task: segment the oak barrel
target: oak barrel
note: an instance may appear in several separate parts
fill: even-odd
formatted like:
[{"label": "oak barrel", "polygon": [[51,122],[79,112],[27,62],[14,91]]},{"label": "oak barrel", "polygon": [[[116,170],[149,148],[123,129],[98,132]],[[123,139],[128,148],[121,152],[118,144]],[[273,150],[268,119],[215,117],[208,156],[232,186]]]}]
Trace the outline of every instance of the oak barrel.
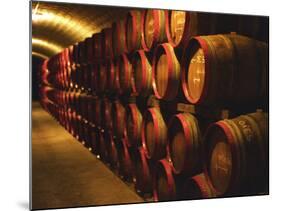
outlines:
[{"label": "oak barrel", "polygon": [[152,70],[151,63],[146,52],[143,50],[138,50],[133,56],[132,61],[133,81],[133,85],[135,90],[138,95],[147,96],[152,93]]},{"label": "oak barrel", "polygon": [[116,57],[126,52],[127,52],[126,39],[126,29],[125,22],[124,20],[120,20],[115,22],[112,24],[112,44],[114,56]]},{"label": "oak barrel", "polygon": [[127,145],[127,141],[124,139],[122,139],[121,143],[120,141],[119,152],[119,157],[120,167],[119,172],[120,170],[120,176],[124,179],[128,181],[132,181],[134,174],[134,168],[132,159]]},{"label": "oak barrel", "polygon": [[169,43],[165,43],[158,46],[154,52],[153,58],[152,69],[152,83],[153,89],[155,96],[159,99],[169,100],[173,100],[177,96],[180,85],[180,64],[173,48]]},{"label": "oak barrel", "polygon": [[128,53],[131,53],[137,50],[141,49],[141,42],[142,38],[141,29],[141,25],[142,11],[138,10],[130,10],[127,15],[125,25],[126,23],[126,42]]},{"label": "oak barrel", "polygon": [[157,44],[166,42],[167,40],[165,29],[165,17],[164,10],[150,9],[148,9],[143,12],[142,19],[142,35],[143,33],[142,45],[143,49],[147,51],[157,46]]},{"label": "oak barrel", "polygon": [[207,175],[209,175],[211,182],[219,195],[236,195],[264,193],[268,193],[268,140],[268,114],[263,112],[258,112],[239,116],[233,119],[225,119],[212,124],[208,129],[205,136],[206,170]]},{"label": "oak barrel", "polygon": [[169,152],[171,160],[173,167],[174,173],[179,174],[183,174],[191,176],[195,175],[202,171],[202,160],[203,156],[202,149],[202,144],[201,135],[197,119],[191,114],[187,113],[179,113],[181,114],[174,115],[170,121],[168,127]]},{"label": "oak barrel", "polygon": [[136,152],[135,161],[135,175],[136,179],[135,186],[136,190],[142,194],[149,193],[153,192],[152,191],[152,174],[147,157],[145,155],[145,150],[141,147],[140,146]]},{"label": "oak barrel", "polygon": [[156,108],[149,108],[145,113],[143,117],[142,128],[142,145],[144,148],[146,152],[147,157],[156,160],[158,160],[165,157],[166,156],[167,138],[167,129],[161,113],[159,109],[159,108],[154,107]]},{"label": "oak barrel", "polygon": [[95,62],[99,62],[101,61],[103,57],[102,58],[103,53],[102,44],[102,36],[101,32],[97,33],[96,33],[92,35],[93,43],[93,54],[94,60]]},{"label": "oak barrel", "polygon": [[110,28],[104,28],[101,32],[102,39],[102,43],[103,55],[104,59],[109,59],[113,58],[112,40],[112,29]]},{"label": "oak barrel", "polygon": [[184,51],[181,68],[182,70],[182,87],[185,97],[190,103],[199,104],[219,104],[237,106],[252,104],[256,105],[259,100],[266,100],[268,93],[267,87],[268,63],[268,46],[264,43],[259,42],[244,36],[232,34],[222,35],[199,36],[192,38],[188,46]]},{"label": "oak barrel", "polygon": [[186,179],[186,181],[184,181],[181,192],[181,199],[189,199],[187,200],[196,199],[201,199],[212,198],[216,197],[216,192],[208,179],[204,174],[205,173],[201,173],[190,178]]},{"label": "oak barrel", "polygon": [[138,108],[136,104],[132,103],[129,103],[126,108],[126,133],[128,141],[128,145],[131,146],[137,147],[141,145],[141,135],[142,119],[142,115]]},{"label": "oak barrel", "polygon": [[157,162],[154,176],[153,177],[153,189],[154,201],[165,201],[174,200],[177,198],[177,194],[176,185],[173,174],[172,167],[170,163],[167,159],[162,159]]},{"label": "oak barrel", "polygon": [[120,86],[120,90],[122,94],[127,94],[132,92],[132,66],[130,61],[127,55],[126,54],[122,54],[119,58],[117,62],[117,70],[118,78]]},{"label": "oak barrel", "polygon": [[125,109],[121,102],[119,100],[115,100],[112,104],[112,122],[113,134],[118,138],[123,138],[124,134],[124,131],[126,126],[125,113]]}]

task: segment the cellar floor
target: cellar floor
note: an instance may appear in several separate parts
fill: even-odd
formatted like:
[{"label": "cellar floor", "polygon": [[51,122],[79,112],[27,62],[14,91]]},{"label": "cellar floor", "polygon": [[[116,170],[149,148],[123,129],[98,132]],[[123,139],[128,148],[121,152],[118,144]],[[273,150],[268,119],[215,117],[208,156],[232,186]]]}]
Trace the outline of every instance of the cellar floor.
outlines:
[{"label": "cellar floor", "polygon": [[38,102],[33,102],[32,105],[32,209],[70,207],[94,205],[115,204],[141,202],[144,200],[140,197],[105,165],[88,151],[82,144],[77,141],[46,112],[43,110]]}]

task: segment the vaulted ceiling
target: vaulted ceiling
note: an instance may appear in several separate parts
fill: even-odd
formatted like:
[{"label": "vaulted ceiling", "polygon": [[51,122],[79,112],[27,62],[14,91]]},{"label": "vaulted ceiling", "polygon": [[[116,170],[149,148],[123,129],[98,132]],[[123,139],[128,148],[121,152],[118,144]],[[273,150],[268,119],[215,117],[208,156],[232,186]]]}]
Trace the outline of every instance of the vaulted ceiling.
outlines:
[{"label": "vaulted ceiling", "polygon": [[128,8],[110,7],[101,6],[97,5],[77,4],[46,2],[37,2],[32,1],[32,55],[43,58],[47,58],[61,51],[62,49],[67,47],[90,36],[94,33],[100,32],[102,28],[111,27],[112,23],[120,18],[124,18],[129,9]]}]

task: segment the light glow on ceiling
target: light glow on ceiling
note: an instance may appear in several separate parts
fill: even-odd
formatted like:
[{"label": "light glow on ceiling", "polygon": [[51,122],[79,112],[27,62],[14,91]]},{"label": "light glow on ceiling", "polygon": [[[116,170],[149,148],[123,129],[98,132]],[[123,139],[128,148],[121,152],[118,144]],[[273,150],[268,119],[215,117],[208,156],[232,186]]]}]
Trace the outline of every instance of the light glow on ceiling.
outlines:
[{"label": "light glow on ceiling", "polygon": [[43,54],[36,52],[33,51],[32,54],[32,56],[36,56],[41,58],[44,59],[48,59],[49,57]]},{"label": "light glow on ceiling", "polygon": [[45,9],[37,9],[36,11],[36,6],[34,10],[33,8],[32,17],[32,21],[33,27],[40,26],[40,25],[44,26],[48,26],[53,28],[57,28],[56,27],[68,32],[72,36],[74,36],[77,40],[81,40],[88,36],[91,36],[95,28],[93,24],[89,24],[80,20],[69,15],[62,14],[58,13],[54,13]]},{"label": "light glow on ceiling", "polygon": [[37,46],[41,48],[46,49],[49,51],[54,52],[55,54],[61,51],[62,51],[63,47],[53,43],[51,43],[45,40],[43,40],[36,38],[32,38],[32,46]]}]

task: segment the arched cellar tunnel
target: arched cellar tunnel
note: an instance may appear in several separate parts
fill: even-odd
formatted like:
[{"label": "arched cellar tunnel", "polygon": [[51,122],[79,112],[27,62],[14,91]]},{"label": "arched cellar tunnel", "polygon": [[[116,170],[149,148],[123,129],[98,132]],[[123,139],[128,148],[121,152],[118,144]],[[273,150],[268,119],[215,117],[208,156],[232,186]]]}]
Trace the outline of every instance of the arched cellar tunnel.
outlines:
[{"label": "arched cellar tunnel", "polygon": [[153,9],[32,1],[30,7],[32,15],[32,88],[32,180],[31,205],[32,209],[71,207],[214,198],[219,197],[258,195],[269,195],[268,166],[268,153],[269,140],[268,127],[269,103],[268,99],[269,69],[269,17]]}]

